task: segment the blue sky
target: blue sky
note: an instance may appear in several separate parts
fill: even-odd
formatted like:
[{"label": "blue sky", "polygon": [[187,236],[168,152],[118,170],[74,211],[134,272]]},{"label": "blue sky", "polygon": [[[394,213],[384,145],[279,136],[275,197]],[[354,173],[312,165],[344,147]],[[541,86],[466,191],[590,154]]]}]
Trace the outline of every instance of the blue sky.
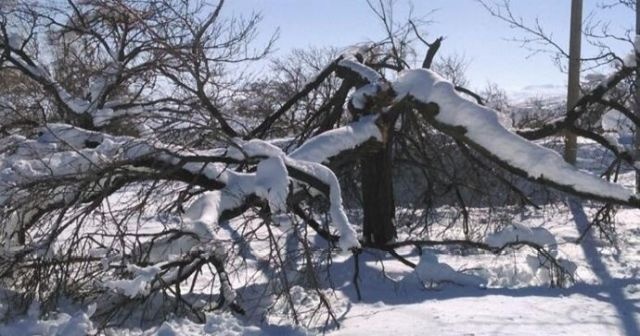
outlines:
[{"label": "blue sky", "polygon": [[[505,23],[493,17],[475,0],[413,0],[414,15],[419,16],[432,12],[427,18],[434,22],[424,28],[429,40],[441,35],[447,37],[439,53],[444,54],[462,53],[470,62],[467,74],[473,88],[483,88],[488,82],[492,82],[507,90],[516,90],[528,85],[565,84],[565,76],[553,62],[550,55],[541,53],[531,56],[531,52],[510,39],[523,36],[520,31],[512,29]],[[280,37],[277,43],[278,54],[283,54],[294,48],[333,46],[342,47],[363,41],[378,40],[384,36],[380,25],[364,0],[237,0],[227,2],[227,14],[246,14],[256,10],[265,17],[261,24],[264,34],[260,37],[266,39],[275,29],[280,28]],[[513,0],[513,12],[529,22],[538,17],[547,31],[553,34],[555,40],[562,46],[568,45],[570,0]],[[626,8],[601,9],[598,5],[613,0],[585,0],[583,17],[587,18],[591,13],[597,19],[610,22],[610,28],[618,33],[633,28],[634,13]],[[410,1],[398,0],[397,5],[398,19],[405,17]],[[594,55],[594,48],[583,40],[583,56]],[[620,53],[631,47],[618,44],[616,48]]]}]

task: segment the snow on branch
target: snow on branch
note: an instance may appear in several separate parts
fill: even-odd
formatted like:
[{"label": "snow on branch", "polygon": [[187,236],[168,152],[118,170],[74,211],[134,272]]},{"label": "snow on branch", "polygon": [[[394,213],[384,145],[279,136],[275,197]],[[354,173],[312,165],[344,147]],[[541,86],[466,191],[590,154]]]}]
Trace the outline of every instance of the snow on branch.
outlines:
[{"label": "snow on branch", "polygon": [[145,295],[149,293],[150,285],[149,283],[153,281],[158,273],[160,273],[161,269],[159,264],[146,267],[139,267],[132,264],[127,265],[127,270],[134,275],[134,278],[130,280],[119,279],[113,280],[108,280],[104,282],[104,286],[111,289],[121,292],[126,296],[133,298],[139,295]]},{"label": "snow on branch", "polygon": [[316,162],[323,162],[332,157],[337,155],[345,150],[352,149],[371,139],[382,141],[382,136],[379,128],[376,124],[377,116],[366,116],[355,122],[342,127],[328,131],[310,139],[304,143],[289,155],[292,159]]},{"label": "snow on branch", "polygon": [[342,59],[338,64],[343,67],[348,68],[359,76],[361,80],[370,83],[375,83],[383,78],[374,70],[363,64],[352,59]]},{"label": "snow on branch", "polygon": [[[215,160],[224,161],[224,158],[210,155],[200,152],[187,152],[179,148],[158,143],[150,143],[142,139],[120,136],[113,136],[103,133],[91,131],[64,124],[49,124],[41,129],[39,138],[33,140],[24,138],[7,145],[8,155],[6,153],[0,162],[2,181],[0,185],[0,194],[6,194],[9,187],[18,187],[22,184],[46,180],[70,178],[79,179],[87,174],[119,168],[122,172],[136,170],[140,165],[151,170],[157,169],[178,168],[193,174],[201,175],[211,180],[213,188],[220,188],[219,183],[224,183],[224,164]],[[199,162],[188,159],[201,156]]]},{"label": "snow on branch", "polygon": [[319,163],[300,160],[287,159],[287,163],[295,168],[304,172],[317,178],[322,182],[329,186],[330,215],[334,225],[338,230],[340,238],[339,237],[338,245],[344,252],[355,247],[360,247],[355,230],[348,220],[344,209],[340,186],[338,179],[331,169]]},{"label": "snow on branch", "polygon": [[117,101],[110,101],[106,99],[109,92],[117,83],[118,78],[122,76],[124,69],[122,65],[114,60],[110,62],[91,78],[88,84],[85,97],[74,96],[50,75],[45,66],[38,64],[36,60],[32,59],[13,44],[5,45],[0,44],[0,48],[5,48],[5,58],[24,74],[29,77],[40,85],[53,96],[63,109],[78,117],[88,116],[91,123],[91,128],[100,128],[106,126],[114,119],[125,116],[134,116],[149,111],[154,111],[154,106],[136,106],[119,109]]},{"label": "snow on branch", "polygon": [[365,43],[364,44],[356,45],[345,49],[341,54],[342,59],[338,63],[342,71],[349,70],[352,74],[356,74],[359,79],[357,82],[373,84],[379,81],[383,80],[383,78],[378,72],[364,64],[364,61],[374,48],[375,44]]},{"label": "snow on branch", "polygon": [[602,200],[610,200],[624,204],[640,205],[636,195],[619,185],[605,181],[595,176],[582,172],[565,162],[558,153],[529,141],[503,127],[498,121],[495,111],[470,101],[458,94],[453,85],[432,71],[424,69],[404,71],[392,85],[397,94],[396,102],[408,96],[417,104],[419,109],[436,128],[465,142],[485,155],[500,163],[511,171],[542,183],[547,183],[566,192]]},{"label": "snow on branch", "polygon": [[[403,110],[415,108],[437,129],[466,143],[511,172],[569,193],[594,199],[636,206],[640,206],[640,201],[634,193],[617,184],[608,182],[597,177],[580,171],[568,164],[554,151],[534,143],[504,128],[498,121],[496,112],[489,108],[467,100],[457,92],[453,84],[447,81],[429,69],[413,69],[402,72],[396,80],[390,83],[391,90],[387,90],[385,83],[378,77],[368,83],[379,89],[363,86],[364,93],[352,95],[352,101],[356,98],[358,106],[366,106],[366,100],[376,100],[375,94],[394,96],[393,105],[407,104]],[[584,96],[572,110],[568,118],[559,123],[527,134],[534,139],[543,134],[552,134],[577,118],[585,107],[627,76],[634,69],[627,67],[623,67],[592,92]],[[391,106],[384,106],[380,109],[384,118],[391,110]],[[353,75],[362,73],[358,68],[367,66],[362,64],[355,68],[350,68]],[[394,117],[382,119],[394,121]]]},{"label": "snow on branch", "polygon": [[[336,130],[323,133],[308,140],[300,148],[289,155],[287,155],[278,148],[264,141],[254,139],[240,145],[238,149],[229,153],[231,157],[240,159],[242,153],[254,157],[267,157],[268,159],[261,162],[258,166],[259,183],[256,187],[256,195],[267,199],[273,210],[283,210],[283,197],[288,194],[287,186],[283,184],[286,180],[282,166],[286,167],[289,176],[294,175],[296,180],[300,183],[309,185],[328,195],[330,206],[330,215],[333,223],[340,235],[338,246],[345,251],[359,246],[356,232],[346,216],[338,179],[331,169],[319,163],[334,155],[357,146],[367,141],[378,132],[373,117],[359,123],[357,122]],[[262,164],[262,169],[271,173],[260,173]],[[321,185],[319,190],[317,184]]]},{"label": "snow on branch", "polygon": [[[368,117],[339,129],[321,134],[309,140],[289,156],[278,148],[264,141],[255,139],[209,150],[190,150],[157,142],[153,143],[141,139],[86,130],[65,124],[50,124],[42,128],[36,140],[12,137],[3,140],[7,149],[0,163],[2,178],[0,185],[0,203],[13,202],[28,202],[28,196],[13,192],[18,188],[36,183],[57,183],[60,187],[55,197],[45,204],[39,204],[36,208],[63,207],[79,199],[93,199],[93,195],[100,194],[104,197],[120,188],[115,187],[105,194],[106,182],[102,176],[108,172],[110,176],[139,174],[143,178],[163,178],[201,185],[206,189],[219,189],[203,195],[184,216],[185,231],[196,235],[185,235],[167,245],[157,241],[153,254],[158,256],[184,253],[200,243],[213,241],[211,231],[224,211],[241,207],[249,197],[256,196],[267,201],[273,213],[286,211],[290,179],[313,187],[326,194],[330,203],[330,215],[341,237],[337,245],[345,250],[358,246],[357,236],[345,213],[338,179],[330,169],[319,162],[348,149],[353,148],[373,138],[381,138],[374,118]],[[245,162],[258,159],[257,170],[252,173],[242,173],[227,168],[228,164]],[[84,179],[97,185],[91,193],[75,185]],[[125,179],[120,187],[138,180]]]},{"label": "snow on branch", "polygon": [[530,228],[520,224],[513,224],[501,230],[490,234],[485,237],[485,243],[490,246],[495,248],[499,248],[508,244],[520,242],[528,242],[543,247],[549,248],[551,254],[557,254],[557,245],[555,237],[547,230],[541,227],[534,228]]},{"label": "snow on branch", "polygon": [[276,156],[263,160],[258,164],[256,172],[256,183],[255,192],[258,197],[268,200],[269,206],[272,212],[285,212],[287,209],[287,203],[286,203],[289,192],[288,185],[288,175],[286,166],[282,157]]}]

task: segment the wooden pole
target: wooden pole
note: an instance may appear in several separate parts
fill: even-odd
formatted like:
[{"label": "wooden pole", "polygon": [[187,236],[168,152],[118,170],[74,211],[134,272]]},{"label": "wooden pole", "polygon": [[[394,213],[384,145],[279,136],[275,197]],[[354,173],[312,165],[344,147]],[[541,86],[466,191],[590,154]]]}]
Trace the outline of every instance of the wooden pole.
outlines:
[{"label": "wooden pole", "polygon": [[[568,80],[567,105],[567,112],[576,104],[580,96],[580,75],[581,41],[582,34],[581,33],[583,0],[572,0],[571,9],[570,38],[569,63]],[[564,158],[567,162],[575,165],[577,157],[577,135],[567,131],[565,134],[565,145]]]}]

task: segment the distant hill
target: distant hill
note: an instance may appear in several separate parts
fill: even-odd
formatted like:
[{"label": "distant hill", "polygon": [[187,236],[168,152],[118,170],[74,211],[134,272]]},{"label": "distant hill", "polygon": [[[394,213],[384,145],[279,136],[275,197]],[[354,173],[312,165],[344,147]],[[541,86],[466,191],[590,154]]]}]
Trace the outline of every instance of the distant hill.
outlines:
[{"label": "distant hill", "polygon": [[506,125],[515,128],[526,128],[539,127],[543,124],[555,118],[560,116],[564,113],[566,101],[566,89],[565,85],[546,84],[542,85],[532,85],[526,86],[520,89],[507,91],[507,95],[510,107],[506,113],[505,117],[510,120],[511,125]]}]

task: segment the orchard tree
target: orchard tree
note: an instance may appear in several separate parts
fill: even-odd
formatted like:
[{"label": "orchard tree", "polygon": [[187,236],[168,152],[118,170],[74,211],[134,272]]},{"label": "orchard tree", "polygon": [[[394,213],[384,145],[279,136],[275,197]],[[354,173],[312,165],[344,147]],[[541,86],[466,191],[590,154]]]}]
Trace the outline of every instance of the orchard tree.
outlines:
[{"label": "orchard tree", "polygon": [[[326,63],[303,53],[275,64],[275,71],[244,81],[247,64],[267,56],[273,41],[259,47],[253,44],[260,15],[233,18],[224,14],[223,2],[152,0],[133,1],[71,0],[64,3],[5,2],[0,7],[0,74],[22,88],[5,87],[1,92],[0,165],[0,282],[11,291],[15,308],[36,299],[51,310],[61,297],[101,303],[94,317],[105,323],[127,318],[126,309],[145,305],[160,315],[178,312],[200,319],[209,309],[229,309],[243,314],[251,303],[270,308],[284,301],[296,323],[310,318],[299,311],[292,294],[293,286],[302,282],[316,295],[328,321],[337,321],[325,289],[332,283],[320,277],[319,268],[326,266],[334,252],[352,253],[355,263],[353,284],[358,291],[358,254],[367,249],[387,251],[411,268],[417,266],[394,251],[399,247],[454,245],[499,253],[508,248],[529,246],[561,271],[561,265],[536,236],[520,232],[517,240],[487,240],[471,235],[464,188],[469,181],[495,180],[526,204],[533,203],[510,177],[514,176],[569,194],[609,204],[638,207],[640,201],[633,192],[614,183],[580,171],[563,161],[558,153],[531,142],[569,130],[600,142],[622,161],[634,164],[633,156],[609,143],[596,133],[578,127],[576,121],[632,73],[636,67],[622,63],[604,81],[582,97],[563,118],[535,129],[509,131],[500,124],[495,111],[478,95],[446,79],[431,69],[443,38],[428,42],[420,32],[422,26],[415,19],[395,26],[385,3],[371,5],[389,34],[379,42],[362,44],[340,51],[328,51]],[[432,241],[421,236],[398,239],[394,186],[396,164],[406,164],[425,177],[423,200],[438,203],[438,198],[451,195],[464,208],[464,238]],[[353,171],[360,181],[351,185],[361,196],[362,223],[352,222],[347,215],[340,174]],[[425,43],[428,52],[418,67],[407,60],[416,52],[411,42]],[[450,169],[460,153],[469,167]],[[213,277],[204,290],[199,279],[206,273]],[[258,265],[255,274],[243,274],[250,264]],[[560,272],[558,283],[571,274]],[[324,240],[325,245],[314,244],[315,237]]]}]

